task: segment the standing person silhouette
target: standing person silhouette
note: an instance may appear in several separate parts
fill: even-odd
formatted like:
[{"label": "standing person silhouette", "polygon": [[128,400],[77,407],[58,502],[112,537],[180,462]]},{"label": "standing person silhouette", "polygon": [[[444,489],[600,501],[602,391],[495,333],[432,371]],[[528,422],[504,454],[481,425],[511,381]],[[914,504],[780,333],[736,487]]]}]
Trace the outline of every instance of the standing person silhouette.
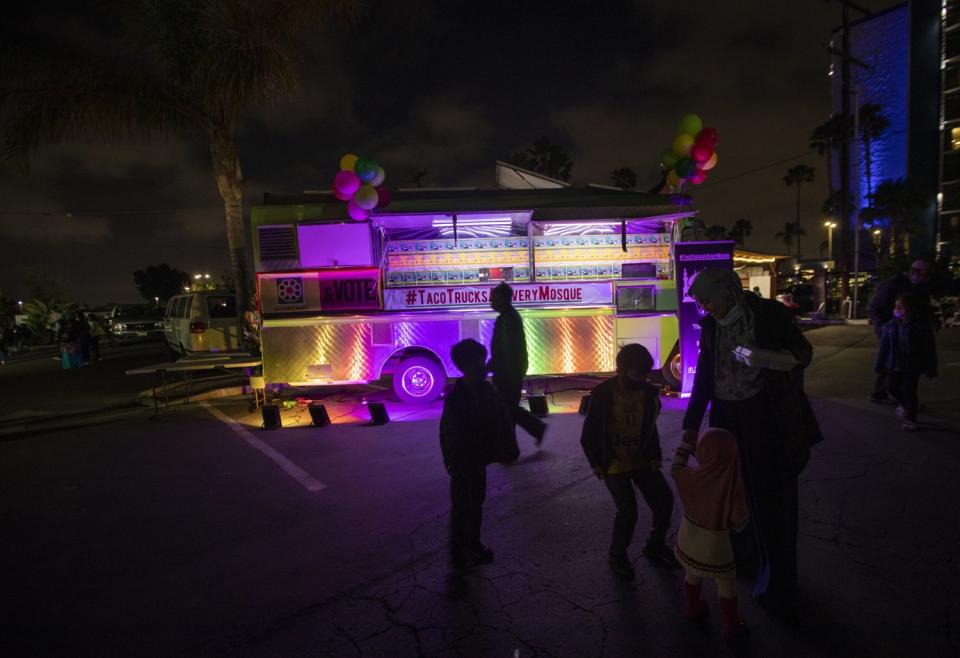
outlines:
[{"label": "standing person silhouette", "polygon": [[547,425],[528,411],[520,407],[523,383],[528,366],[527,350],[522,318],[512,304],[512,289],[507,283],[502,283],[493,289],[491,296],[491,307],[500,314],[496,320],[490,348],[491,357],[487,365],[488,369],[493,375],[493,381],[500,395],[513,416],[514,423],[518,424],[534,438],[537,446],[541,445]]}]

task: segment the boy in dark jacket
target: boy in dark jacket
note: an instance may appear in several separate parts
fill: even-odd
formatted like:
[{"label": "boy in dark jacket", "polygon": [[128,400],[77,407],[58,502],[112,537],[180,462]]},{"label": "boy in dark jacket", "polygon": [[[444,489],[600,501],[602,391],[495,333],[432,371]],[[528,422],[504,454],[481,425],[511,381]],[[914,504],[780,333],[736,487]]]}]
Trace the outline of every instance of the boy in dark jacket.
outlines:
[{"label": "boy in dark jacket", "polygon": [[480,542],[480,531],[486,487],[486,465],[498,461],[511,461],[518,457],[514,429],[510,414],[496,390],[486,379],[486,349],[478,342],[468,339],[455,344],[451,352],[452,361],[463,374],[445,400],[440,426],[440,441],[444,464],[451,478],[450,492],[451,496],[450,534],[449,547],[452,565],[460,570],[475,564],[487,564],[493,560],[493,551]]},{"label": "boy in dark jacket", "polygon": [[666,545],[665,540],[673,510],[673,495],[661,470],[662,455],[656,423],[660,408],[658,390],[646,381],[654,362],[648,350],[640,344],[628,344],[621,349],[616,358],[617,374],[592,390],[587,416],[582,429],[581,445],[595,475],[605,483],[614,501],[617,510],[609,553],[609,563],[615,573],[628,581],[636,574],[626,551],[633,537],[637,519],[637,506],[633,486],[638,489],[653,512],[653,526],[643,552],[644,556],[665,566],[676,569],[679,565],[673,553]]},{"label": "boy in dark jacket", "polygon": [[911,431],[917,430],[917,416],[919,404],[917,392],[920,375],[925,374],[932,378],[937,376],[937,357],[932,324],[918,313],[919,302],[915,295],[907,293],[898,296],[894,308],[894,317],[884,325],[875,366],[876,373],[887,373],[889,390],[899,404],[896,414],[903,419],[902,430]]}]

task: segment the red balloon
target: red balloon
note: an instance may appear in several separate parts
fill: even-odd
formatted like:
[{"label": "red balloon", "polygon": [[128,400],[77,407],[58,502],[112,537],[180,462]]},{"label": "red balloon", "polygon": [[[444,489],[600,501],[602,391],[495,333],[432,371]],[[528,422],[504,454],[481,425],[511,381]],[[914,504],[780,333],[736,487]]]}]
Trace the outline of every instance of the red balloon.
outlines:
[{"label": "red balloon", "polygon": [[700,184],[704,182],[707,177],[707,173],[703,170],[698,169],[687,179],[693,184]]},{"label": "red balloon", "polygon": [[695,144],[691,150],[691,156],[694,161],[699,164],[708,161],[713,154],[713,148],[707,144],[701,142]]},{"label": "red balloon", "polygon": [[710,127],[704,127],[697,135],[695,141],[697,143],[703,143],[709,145],[713,148],[715,148],[719,140],[719,135],[717,129]]},{"label": "red balloon", "polygon": [[378,202],[375,208],[380,208],[388,206],[391,201],[391,195],[388,189],[384,186],[380,186],[375,188],[378,194]]},{"label": "red balloon", "polygon": [[348,195],[343,193],[334,186],[333,193],[339,200],[344,201],[349,201],[353,195]]}]

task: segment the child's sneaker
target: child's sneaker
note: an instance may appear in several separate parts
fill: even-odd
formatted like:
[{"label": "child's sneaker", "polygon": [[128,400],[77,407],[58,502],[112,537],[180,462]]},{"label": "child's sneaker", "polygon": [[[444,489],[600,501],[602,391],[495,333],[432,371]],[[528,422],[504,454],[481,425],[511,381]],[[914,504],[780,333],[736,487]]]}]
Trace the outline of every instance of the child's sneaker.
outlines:
[{"label": "child's sneaker", "polygon": [[635,571],[626,554],[616,554],[610,553],[608,559],[611,568],[622,580],[631,581],[635,578]]},{"label": "child's sneaker", "polygon": [[918,424],[913,421],[904,421],[902,427],[902,431],[918,431]]},{"label": "child's sneaker", "polygon": [[895,410],[895,414],[899,419],[903,419],[905,415],[906,411],[904,407],[900,405],[898,405]]}]

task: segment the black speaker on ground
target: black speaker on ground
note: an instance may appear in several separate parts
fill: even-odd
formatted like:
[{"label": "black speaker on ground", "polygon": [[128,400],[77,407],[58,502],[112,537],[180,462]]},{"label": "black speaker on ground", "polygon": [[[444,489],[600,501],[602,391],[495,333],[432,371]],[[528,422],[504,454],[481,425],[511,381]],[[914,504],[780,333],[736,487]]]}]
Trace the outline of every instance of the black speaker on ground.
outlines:
[{"label": "black speaker on ground", "polygon": [[581,397],[578,413],[581,415],[586,416],[588,412],[591,399],[591,395],[587,394]]},{"label": "black speaker on ground", "polygon": [[384,404],[376,402],[371,402],[367,405],[371,420],[371,425],[383,425],[389,422],[389,418],[388,413]]},{"label": "black speaker on ground", "polygon": [[312,425],[316,427],[324,427],[332,423],[325,405],[319,404],[309,404],[308,409],[312,421]]},{"label": "black speaker on ground", "polygon": [[549,414],[546,396],[542,395],[528,395],[527,398],[530,410],[531,413],[536,416],[546,416]]},{"label": "black speaker on ground", "polygon": [[261,408],[262,412],[263,424],[263,429],[273,430],[281,428],[282,424],[280,412],[280,407],[277,405],[265,405]]}]

